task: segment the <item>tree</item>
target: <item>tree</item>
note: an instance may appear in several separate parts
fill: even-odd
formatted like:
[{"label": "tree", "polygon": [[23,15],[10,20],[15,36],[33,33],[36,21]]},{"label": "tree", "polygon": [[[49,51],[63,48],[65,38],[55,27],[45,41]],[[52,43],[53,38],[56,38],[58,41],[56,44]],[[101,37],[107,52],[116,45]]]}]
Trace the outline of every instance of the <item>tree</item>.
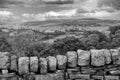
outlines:
[{"label": "tree", "polygon": [[110,27],[109,30],[111,33],[109,34],[114,35],[117,30],[120,30],[120,25],[112,27]]},{"label": "tree", "polygon": [[11,46],[4,37],[0,37],[0,52],[6,52],[6,51],[10,52],[11,50]]},{"label": "tree", "polygon": [[84,38],[83,42],[85,43],[83,44],[86,44],[88,49],[95,48],[96,48],[99,43],[99,38],[100,40],[99,35],[95,34],[90,34],[88,37]]},{"label": "tree", "polygon": [[73,37],[65,37],[67,38],[57,40],[52,44],[50,46],[46,47],[47,48],[43,50],[42,53],[49,55],[55,55],[59,54],[64,55],[68,52],[66,51],[77,51],[79,49],[84,49],[82,50],[86,49],[86,46],[83,44],[84,43],[77,38]]}]

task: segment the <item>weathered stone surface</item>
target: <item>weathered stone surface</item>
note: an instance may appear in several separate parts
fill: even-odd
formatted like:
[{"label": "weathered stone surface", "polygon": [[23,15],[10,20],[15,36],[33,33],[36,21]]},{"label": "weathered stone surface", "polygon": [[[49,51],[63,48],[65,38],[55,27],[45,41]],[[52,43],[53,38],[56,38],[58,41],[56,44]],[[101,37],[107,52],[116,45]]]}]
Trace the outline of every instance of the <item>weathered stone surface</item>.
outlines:
[{"label": "weathered stone surface", "polygon": [[105,65],[105,57],[103,51],[104,50],[95,50],[94,49],[90,50],[91,52],[91,65],[96,66],[101,66]]},{"label": "weathered stone surface", "polygon": [[74,51],[69,51],[68,53],[67,51],[67,55],[68,61],[67,60],[68,63],[68,67],[76,67],[77,65],[77,53]]},{"label": "weathered stone surface", "polygon": [[36,57],[30,57],[30,71],[33,72],[37,72],[38,70],[38,58]]},{"label": "weathered stone surface", "polygon": [[110,52],[110,50],[104,49],[102,49],[104,53],[105,58],[105,62],[106,64],[110,64],[112,60],[112,56]]},{"label": "weathered stone surface", "polygon": [[2,74],[8,74],[8,70],[2,70]]},{"label": "weathered stone surface", "polygon": [[97,71],[93,69],[82,69],[81,72],[83,74],[96,74]]},{"label": "weathered stone surface", "polygon": [[35,75],[33,74],[28,74],[24,75],[24,80],[35,80]]},{"label": "weathered stone surface", "polygon": [[79,50],[77,51],[78,55],[78,65],[81,66],[85,66],[89,65],[90,61],[90,52],[89,51]]},{"label": "weathered stone surface", "polygon": [[52,74],[40,75],[35,75],[35,80],[64,80],[64,74],[62,73],[53,73],[55,74],[50,73]]},{"label": "weathered stone surface", "polygon": [[120,70],[112,70],[114,71],[110,71],[109,70],[110,74],[115,75],[120,75]]},{"label": "weathered stone surface", "polygon": [[68,69],[67,70],[67,71],[69,74],[74,73],[72,74],[76,73],[80,73],[80,68],[76,67],[78,68]]},{"label": "weathered stone surface", "polygon": [[51,56],[49,56],[48,58],[47,56],[49,70],[51,71],[55,71],[57,66],[57,61],[55,57]]},{"label": "weathered stone surface", "polygon": [[39,63],[40,69],[40,73],[43,74],[47,73],[48,69],[46,68],[48,67],[46,58],[39,58]]},{"label": "weathered stone surface", "polygon": [[100,76],[94,75],[91,77],[96,80],[104,80],[104,76]]},{"label": "weathered stone surface", "polygon": [[18,76],[12,73],[10,74],[8,74],[0,75],[0,80],[18,80]]},{"label": "weathered stone surface", "polygon": [[10,60],[9,53],[7,52],[0,52],[0,69],[8,69],[10,66]]},{"label": "weathered stone surface", "polygon": [[66,67],[67,61],[67,57],[66,56],[58,55],[56,56],[57,60],[58,69],[65,69]]},{"label": "weathered stone surface", "polygon": [[119,76],[105,76],[105,80],[119,80]]},{"label": "weathered stone surface", "polygon": [[110,51],[112,56],[113,64],[120,64],[120,51],[117,49],[111,49]]},{"label": "weathered stone surface", "polygon": [[27,57],[20,57],[18,61],[18,65],[19,73],[20,75],[29,73],[29,58]]},{"label": "weathered stone surface", "polygon": [[90,79],[90,75],[88,74],[69,74],[70,79]]},{"label": "weathered stone surface", "polygon": [[11,56],[10,69],[10,70],[15,71],[19,70],[18,69],[17,62],[17,56],[13,55]]}]

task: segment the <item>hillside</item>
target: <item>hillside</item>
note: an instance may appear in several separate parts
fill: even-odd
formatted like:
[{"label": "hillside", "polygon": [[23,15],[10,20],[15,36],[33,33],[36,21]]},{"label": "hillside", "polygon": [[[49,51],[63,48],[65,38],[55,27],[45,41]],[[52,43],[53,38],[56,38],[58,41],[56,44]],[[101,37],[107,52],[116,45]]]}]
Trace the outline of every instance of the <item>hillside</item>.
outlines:
[{"label": "hillside", "polygon": [[53,20],[39,21],[25,22],[20,25],[27,26],[53,26],[51,25],[56,26],[58,25],[61,26],[67,25],[68,26],[74,25],[77,26],[75,25],[84,26],[91,26],[89,25],[98,26],[109,25],[113,24],[120,23],[120,21],[114,20],[104,20],[93,18],[84,18],[80,19],[61,19],[55,20],[57,19]]}]

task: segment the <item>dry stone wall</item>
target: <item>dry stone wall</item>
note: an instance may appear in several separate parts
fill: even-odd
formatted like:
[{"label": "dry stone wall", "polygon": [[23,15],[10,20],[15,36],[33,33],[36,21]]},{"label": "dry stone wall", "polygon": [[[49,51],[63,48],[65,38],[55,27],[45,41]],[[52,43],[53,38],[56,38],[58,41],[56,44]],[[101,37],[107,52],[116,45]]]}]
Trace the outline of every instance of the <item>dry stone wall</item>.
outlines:
[{"label": "dry stone wall", "polygon": [[68,51],[65,55],[49,56],[45,58],[35,56],[33,57],[18,57],[14,55],[10,55],[10,53],[6,52],[0,52],[0,69],[1,73],[0,76],[0,80],[120,80],[120,49],[109,49],[111,50],[103,49],[100,50],[92,49],[90,51],[86,51],[82,50],[79,49],[77,52],[73,51]]}]

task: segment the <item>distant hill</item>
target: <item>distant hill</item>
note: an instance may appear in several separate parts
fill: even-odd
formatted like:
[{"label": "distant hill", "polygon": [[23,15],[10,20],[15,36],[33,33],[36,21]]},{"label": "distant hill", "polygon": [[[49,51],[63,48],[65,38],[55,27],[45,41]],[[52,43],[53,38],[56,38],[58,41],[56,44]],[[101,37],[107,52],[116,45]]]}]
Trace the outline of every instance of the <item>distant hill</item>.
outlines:
[{"label": "distant hill", "polygon": [[25,22],[20,25],[27,26],[53,26],[51,25],[56,26],[65,26],[63,25],[70,26],[78,26],[76,25],[83,26],[87,26],[91,25],[95,26],[93,25],[97,26],[108,25],[119,23],[120,23],[120,21],[116,20],[103,20],[95,18],[84,18],[80,19],[57,19],[51,20],[41,21],[37,21]]}]

